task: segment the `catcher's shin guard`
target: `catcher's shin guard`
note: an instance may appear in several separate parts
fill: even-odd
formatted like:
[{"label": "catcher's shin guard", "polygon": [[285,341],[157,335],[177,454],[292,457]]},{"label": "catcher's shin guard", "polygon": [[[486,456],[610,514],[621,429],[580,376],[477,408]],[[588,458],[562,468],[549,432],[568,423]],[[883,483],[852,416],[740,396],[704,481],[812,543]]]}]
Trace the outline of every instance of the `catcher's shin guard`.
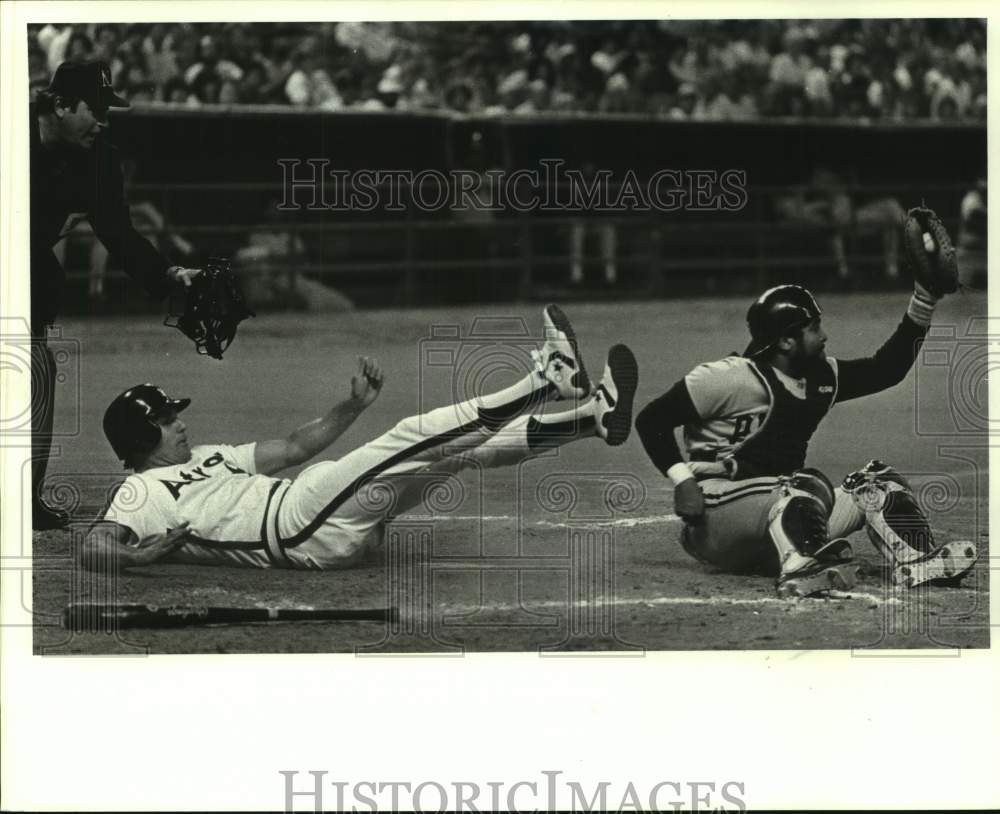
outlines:
[{"label": "catcher's shin guard", "polygon": [[974,544],[969,541],[955,541],[937,546],[927,517],[917,502],[909,482],[892,468],[880,461],[874,460],[845,478],[843,487],[852,497],[856,505],[864,514],[867,533],[875,548],[882,554],[891,569],[894,584],[911,587],[930,582],[941,585],[957,585],[974,564],[977,556]]},{"label": "catcher's shin guard", "polygon": [[807,596],[832,589],[849,590],[856,584],[857,568],[853,563],[853,552],[849,543],[843,539],[829,540],[828,519],[833,506],[834,492],[829,480],[817,470],[807,469],[795,473],[782,482],[783,494],[769,512],[769,534],[778,552],[780,567],[777,589],[779,596]]}]

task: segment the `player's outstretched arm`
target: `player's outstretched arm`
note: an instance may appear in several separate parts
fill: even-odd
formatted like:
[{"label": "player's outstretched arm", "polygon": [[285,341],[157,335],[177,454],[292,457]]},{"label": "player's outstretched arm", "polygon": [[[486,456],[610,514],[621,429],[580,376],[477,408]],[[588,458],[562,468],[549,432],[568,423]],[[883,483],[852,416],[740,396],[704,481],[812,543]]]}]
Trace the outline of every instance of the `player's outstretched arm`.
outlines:
[{"label": "player's outstretched arm", "polygon": [[335,406],[325,415],[301,426],[284,439],[258,442],[255,447],[255,470],[261,474],[272,474],[288,467],[304,463],[327,448],[344,433],[359,415],[377,399],[385,379],[377,359],[359,356],[357,371],[352,378],[349,397]]},{"label": "player's outstretched arm", "polygon": [[178,549],[187,541],[189,534],[187,522],[164,533],[154,535],[135,544],[135,534],[125,526],[109,521],[103,521],[92,526],[82,542],[78,554],[78,562],[85,570],[106,571],[112,568],[122,569],[150,564],[159,560]]},{"label": "player's outstretched arm", "polygon": [[89,214],[89,219],[97,237],[128,275],[141,283],[152,296],[161,299],[166,297],[173,285],[191,286],[191,281],[201,270],[169,265],[167,260],[154,245],[135,229],[124,191],[124,181],[116,150],[103,148],[103,152],[99,159],[105,181],[99,184],[98,196],[94,209]]},{"label": "player's outstretched arm", "polygon": [[674,512],[688,523],[698,523],[704,518],[704,499],[702,491],[680,452],[674,433],[677,427],[697,418],[698,414],[684,380],[680,380],[663,395],[648,404],[638,415],[635,422],[636,429],[645,450],[653,463],[674,485]]}]

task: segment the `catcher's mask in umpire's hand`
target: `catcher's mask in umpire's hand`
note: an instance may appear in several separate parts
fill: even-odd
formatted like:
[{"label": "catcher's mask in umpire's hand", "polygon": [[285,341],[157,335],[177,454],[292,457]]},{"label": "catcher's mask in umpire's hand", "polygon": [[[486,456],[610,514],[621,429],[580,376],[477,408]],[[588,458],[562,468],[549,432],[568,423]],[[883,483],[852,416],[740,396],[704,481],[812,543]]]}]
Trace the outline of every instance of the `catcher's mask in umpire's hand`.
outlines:
[{"label": "catcher's mask in umpire's hand", "polygon": [[115,398],[106,410],[103,421],[104,432],[116,455],[129,466],[136,456],[145,454],[153,450],[160,443],[161,431],[157,419],[172,410],[179,413],[189,406],[190,398],[170,399],[162,389],[152,384],[144,383],[130,388]]},{"label": "catcher's mask in umpire's hand", "polygon": [[189,286],[178,291],[172,296],[164,325],[175,327],[195,342],[197,353],[220,359],[235,337],[240,321],[256,315],[247,304],[241,287],[227,259],[222,258],[209,258],[201,272],[192,279]]},{"label": "catcher's mask in umpire's hand", "polygon": [[796,285],[782,285],[770,289],[762,294],[750,307],[747,314],[747,321],[752,340],[744,352],[744,356],[749,358],[756,356],[772,347],[776,342],[820,317],[822,312],[812,294],[806,288]]}]

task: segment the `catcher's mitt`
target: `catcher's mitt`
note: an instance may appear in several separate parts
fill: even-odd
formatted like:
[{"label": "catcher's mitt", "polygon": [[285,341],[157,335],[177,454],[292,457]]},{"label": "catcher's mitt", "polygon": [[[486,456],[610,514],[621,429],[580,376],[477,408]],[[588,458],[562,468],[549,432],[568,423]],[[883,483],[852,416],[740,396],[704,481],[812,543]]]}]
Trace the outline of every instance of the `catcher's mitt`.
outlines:
[{"label": "catcher's mitt", "polygon": [[933,210],[923,207],[909,209],[903,225],[903,238],[904,254],[914,281],[935,297],[955,292],[958,288],[958,271],[955,249],[946,228]]},{"label": "catcher's mitt", "polygon": [[194,341],[198,353],[219,359],[234,339],[240,321],[256,315],[247,305],[241,288],[232,271],[228,259],[210,258],[201,272],[191,280],[191,285],[171,296],[168,313],[164,321],[165,325],[177,328]]}]

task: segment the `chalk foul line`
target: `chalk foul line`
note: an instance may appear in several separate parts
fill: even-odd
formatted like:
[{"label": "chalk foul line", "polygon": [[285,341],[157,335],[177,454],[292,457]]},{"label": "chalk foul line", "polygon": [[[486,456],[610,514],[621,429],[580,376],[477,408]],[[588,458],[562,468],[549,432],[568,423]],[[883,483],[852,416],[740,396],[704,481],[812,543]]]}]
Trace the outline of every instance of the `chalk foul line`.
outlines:
[{"label": "chalk foul line", "polygon": [[[673,514],[665,514],[641,517],[628,517],[608,519],[582,519],[578,521],[559,521],[537,520],[522,523],[527,526],[554,528],[597,528],[614,527],[629,528],[650,525],[677,523],[681,522],[679,517]],[[519,519],[514,515],[427,515],[407,514],[395,518],[399,520],[414,522],[470,522],[474,521],[489,522],[513,522]]]},{"label": "chalk foul line", "polygon": [[901,604],[901,599],[893,596],[883,596],[867,592],[854,591],[848,592],[830,591],[828,597],[796,598],[785,599],[774,596],[749,598],[716,596],[617,597],[612,599],[602,597],[592,600],[548,600],[536,602],[526,602],[522,605],[510,603],[484,603],[478,606],[441,604],[439,610],[451,614],[470,614],[478,611],[511,612],[553,609],[577,609],[598,610],[603,608],[681,606],[719,606],[781,607],[799,610],[816,610],[829,606],[831,600],[839,602],[852,600],[866,603],[871,607]]}]

